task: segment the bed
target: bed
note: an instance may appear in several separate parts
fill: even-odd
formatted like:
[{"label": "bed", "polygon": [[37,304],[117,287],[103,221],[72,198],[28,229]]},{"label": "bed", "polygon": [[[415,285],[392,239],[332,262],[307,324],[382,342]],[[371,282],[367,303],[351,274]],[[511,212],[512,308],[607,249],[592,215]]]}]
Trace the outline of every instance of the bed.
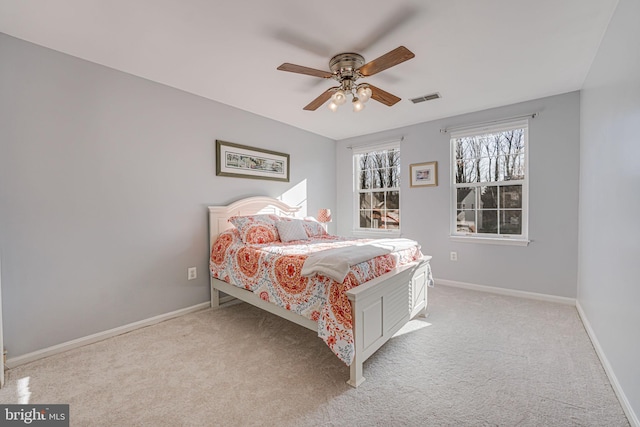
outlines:
[{"label": "bed", "polygon": [[[330,295],[310,294],[300,304],[289,297],[280,298],[276,293],[267,293],[273,286],[264,278],[253,280],[245,279],[241,271],[224,270],[229,262],[222,254],[235,248],[237,258],[245,258],[253,274],[275,252],[294,261],[306,258],[310,261],[314,255],[300,256],[300,247],[314,247],[318,255],[326,254],[325,245],[336,245],[353,252],[344,238],[319,233],[315,238],[304,241],[265,243],[246,248],[233,245],[242,245],[239,231],[229,220],[233,220],[238,226],[238,219],[276,216],[279,221],[301,222],[300,208],[269,197],[249,197],[224,206],[209,206],[211,307],[218,308],[237,299],[243,301],[317,332],[341,360],[350,367],[349,385],[356,387],[364,381],[363,363],[411,319],[426,313],[427,303],[427,288],[433,284],[429,262],[431,257],[406,247],[401,247],[397,253],[379,257],[350,268],[342,283],[336,278],[327,277],[325,273],[304,272],[306,287],[311,292],[321,288],[331,290]],[[322,310],[331,298],[332,303],[341,300],[349,320],[339,319],[341,310]],[[369,244],[356,250],[376,249]],[[240,250],[247,255],[238,256]],[[321,304],[315,308],[311,302]],[[301,279],[300,273],[296,272],[297,278]],[[356,284],[342,286],[351,282]]]}]

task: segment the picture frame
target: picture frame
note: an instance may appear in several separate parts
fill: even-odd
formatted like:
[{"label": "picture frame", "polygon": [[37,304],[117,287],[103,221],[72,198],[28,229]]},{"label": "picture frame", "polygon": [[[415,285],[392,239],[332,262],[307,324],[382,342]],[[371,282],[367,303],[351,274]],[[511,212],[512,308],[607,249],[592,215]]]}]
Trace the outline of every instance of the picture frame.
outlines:
[{"label": "picture frame", "polygon": [[235,177],[289,182],[290,178],[290,167],[289,154],[282,153],[219,140],[216,140],[216,176]]},{"label": "picture frame", "polygon": [[437,186],[437,161],[433,161],[431,162],[419,163],[410,165],[410,187],[422,187]]}]

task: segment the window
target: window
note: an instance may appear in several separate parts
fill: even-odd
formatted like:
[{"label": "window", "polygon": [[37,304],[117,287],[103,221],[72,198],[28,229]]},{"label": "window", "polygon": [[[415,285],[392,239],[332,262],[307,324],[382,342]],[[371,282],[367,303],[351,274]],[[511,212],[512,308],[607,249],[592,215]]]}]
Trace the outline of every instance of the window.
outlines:
[{"label": "window", "polygon": [[354,149],[354,172],[355,186],[354,201],[356,208],[355,231],[381,231],[385,232],[394,231],[399,232],[400,226],[400,147],[398,142],[383,144],[373,147],[365,147]]},{"label": "window", "polygon": [[452,160],[452,206],[451,235],[480,238],[497,239],[514,239],[526,241],[527,237],[528,203],[527,162],[528,121],[520,121],[493,126],[466,130],[462,132],[454,132],[451,136]]}]

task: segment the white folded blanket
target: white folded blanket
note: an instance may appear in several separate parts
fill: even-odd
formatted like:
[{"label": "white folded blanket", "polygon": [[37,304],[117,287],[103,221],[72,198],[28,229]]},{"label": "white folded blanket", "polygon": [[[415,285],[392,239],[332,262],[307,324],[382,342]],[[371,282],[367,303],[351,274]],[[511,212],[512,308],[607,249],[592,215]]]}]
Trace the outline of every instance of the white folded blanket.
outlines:
[{"label": "white folded blanket", "polygon": [[351,266],[371,259],[380,256],[418,246],[418,242],[408,239],[401,238],[397,239],[383,239],[375,240],[364,243],[356,243],[356,245],[324,250],[314,253],[308,256],[303,265],[301,273],[304,276],[311,276],[315,274],[323,274],[341,283],[343,282],[347,275]]}]

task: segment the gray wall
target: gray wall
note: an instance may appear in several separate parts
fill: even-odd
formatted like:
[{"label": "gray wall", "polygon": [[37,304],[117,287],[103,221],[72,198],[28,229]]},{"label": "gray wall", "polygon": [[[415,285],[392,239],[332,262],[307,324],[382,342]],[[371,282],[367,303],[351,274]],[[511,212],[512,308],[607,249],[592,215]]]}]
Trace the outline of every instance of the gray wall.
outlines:
[{"label": "gray wall", "polygon": [[[337,178],[339,183],[352,182],[352,153],[348,145],[389,140],[401,135],[405,138],[401,145],[401,157],[403,177],[401,191],[401,219],[403,236],[420,241],[424,253],[433,256],[432,265],[435,278],[566,297],[576,297],[577,265],[578,196],[579,160],[579,92],[565,94],[441,120],[427,122],[395,130],[338,141],[337,146]],[[531,242],[527,247],[452,242],[449,238],[450,212],[450,151],[449,134],[440,133],[441,128],[506,118],[540,111],[539,117],[530,121],[529,134],[529,200],[530,204],[529,235]],[[438,161],[438,187],[409,188],[408,176],[409,164],[429,161]],[[353,212],[352,185],[339,185],[337,196],[337,220],[339,234],[351,233]],[[449,261],[449,251],[458,251],[458,262]]]},{"label": "gray wall", "polygon": [[640,0],[620,0],[585,83],[581,100],[580,215],[578,300],[634,412],[637,423],[640,415],[640,325],[640,261],[640,228],[637,222],[637,214],[640,210],[640,64],[640,27],[637,22],[640,15]]},{"label": "gray wall", "polygon": [[[218,103],[0,34],[0,246],[5,344],[12,357],[209,300],[208,275],[207,204],[225,204],[249,195],[283,196],[289,202],[306,204],[310,214],[335,204],[334,141]],[[291,183],[215,176],[215,138],[291,154]],[[186,268],[197,265],[198,280],[186,281]]]}]

